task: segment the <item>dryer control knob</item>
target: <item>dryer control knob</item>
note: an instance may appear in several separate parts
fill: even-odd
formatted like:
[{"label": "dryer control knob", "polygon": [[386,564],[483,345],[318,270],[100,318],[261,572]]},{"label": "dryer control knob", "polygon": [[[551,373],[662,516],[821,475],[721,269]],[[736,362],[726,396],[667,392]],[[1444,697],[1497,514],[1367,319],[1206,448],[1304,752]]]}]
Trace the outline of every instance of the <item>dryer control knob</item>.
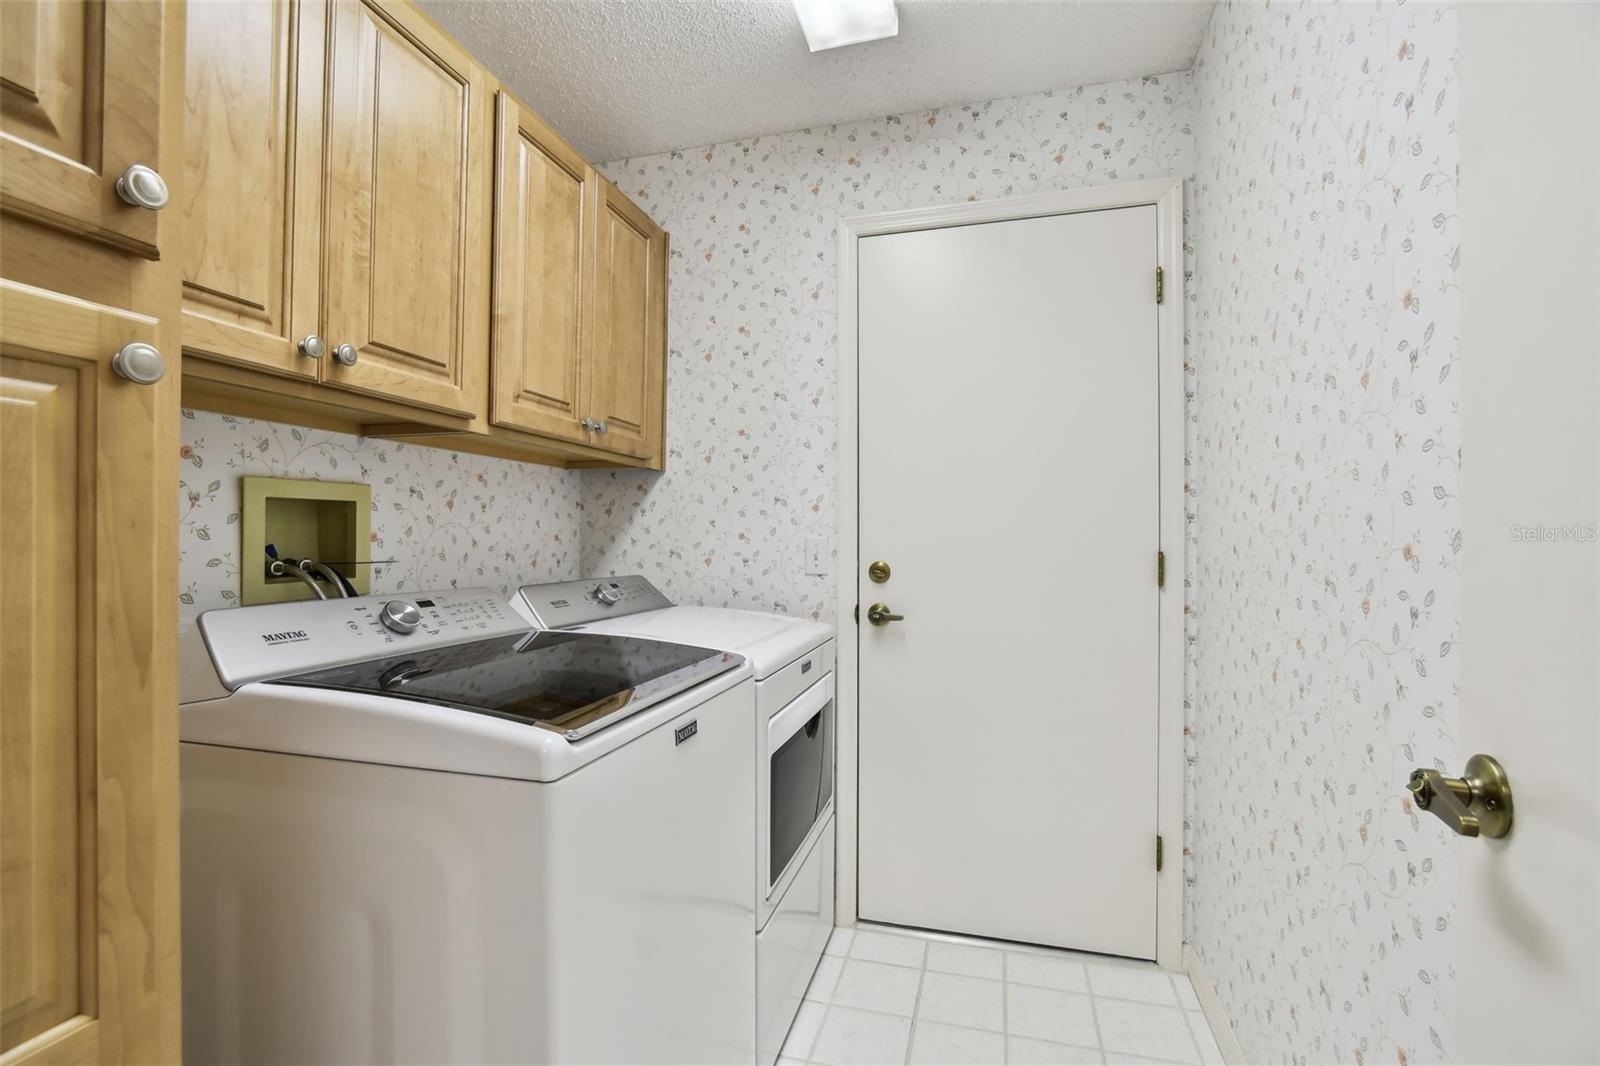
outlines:
[{"label": "dryer control knob", "polygon": [[380,617],[382,624],[391,631],[401,634],[410,634],[418,628],[422,619],[420,610],[414,602],[403,600],[394,600],[386,603],[381,610]]},{"label": "dryer control knob", "polygon": [[614,605],[619,602],[622,597],[621,590],[611,585],[601,584],[596,587],[594,594],[596,600],[608,606]]}]

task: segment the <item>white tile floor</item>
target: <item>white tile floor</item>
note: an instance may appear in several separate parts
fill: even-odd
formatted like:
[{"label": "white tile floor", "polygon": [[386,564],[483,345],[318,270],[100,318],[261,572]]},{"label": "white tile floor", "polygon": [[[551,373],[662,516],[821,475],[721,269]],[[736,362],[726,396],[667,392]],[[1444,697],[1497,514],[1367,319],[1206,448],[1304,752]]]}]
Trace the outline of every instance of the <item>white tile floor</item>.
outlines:
[{"label": "white tile floor", "polygon": [[809,1062],[840,1066],[979,1066],[983,1064],[1080,1064],[1159,1063],[1220,1064],[1224,1062],[1187,976],[1164,971],[1148,963],[967,939],[930,936],[880,926],[836,930],[816,973],[778,1061],[784,1066]]}]

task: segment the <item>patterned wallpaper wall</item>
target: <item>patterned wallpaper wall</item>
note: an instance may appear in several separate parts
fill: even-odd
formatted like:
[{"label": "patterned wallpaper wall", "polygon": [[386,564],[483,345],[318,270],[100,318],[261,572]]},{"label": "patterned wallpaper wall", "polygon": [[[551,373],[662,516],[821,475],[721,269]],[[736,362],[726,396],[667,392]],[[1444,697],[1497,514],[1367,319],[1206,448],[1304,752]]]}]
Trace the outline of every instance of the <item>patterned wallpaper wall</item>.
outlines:
[{"label": "patterned wallpaper wall", "polygon": [[[847,215],[1010,196],[1117,181],[1190,174],[1192,165],[1190,77],[1179,73],[764,137],[612,163],[602,169],[670,232],[668,468],[665,474],[585,472],[581,569],[590,573],[642,571],[658,577],[667,595],[690,602],[758,608],[830,620],[834,616],[837,434],[836,277],[837,221]],[[805,574],[805,539],[824,538],[829,574]]]},{"label": "patterned wallpaper wall", "polygon": [[366,482],[372,485],[371,558],[396,560],[373,570],[373,592],[485,586],[510,595],[523,580],[559,580],[577,577],[580,528],[578,475],[564,470],[185,409],[180,429],[179,544],[180,624],[185,627],[203,610],[237,604],[239,591],[240,475],[263,475]]},{"label": "patterned wallpaper wall", "polygon": [[1197,157],[1189,238],[1195,248],[1191,346],[1195,388],[1197,539],[1192,555],[1190,818],[1193,879],[1188,929],[1251,1062],[1416,1063],[1450,1058],[1454,983],[1454,842],[1438,821],[1413,809],[1402,788],[1411,766],[1457,769],[1461,538],[1455,9],[1445,4],[1227,3],[1217,8],[1194,67]]}]

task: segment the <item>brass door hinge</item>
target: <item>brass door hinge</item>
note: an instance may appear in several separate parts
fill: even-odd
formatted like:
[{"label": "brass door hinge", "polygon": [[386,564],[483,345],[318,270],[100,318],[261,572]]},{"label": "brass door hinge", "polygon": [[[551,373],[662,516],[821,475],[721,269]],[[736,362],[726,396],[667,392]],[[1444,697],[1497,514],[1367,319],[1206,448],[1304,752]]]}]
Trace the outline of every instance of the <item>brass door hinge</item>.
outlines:
[{"label": "brass door hinge", "polygon": [[1162,870],[1164,863],[1164,844],[1163,837],[1157,833],[1155,847],[1155,868],[1158,873]]},{"label": "brass door hinge", "polygon": [[1157,582],[1158,588],[1164,588],[1166,573],[1166,564],[1164,551],[1158,550],[1157,557]]},{"label": "brass door hinge", "polygon": [[1159,305],[1164,303],[1164,268],[1158,266],[1156,269],[1156,282],[1155,289],[1156,303]]}]

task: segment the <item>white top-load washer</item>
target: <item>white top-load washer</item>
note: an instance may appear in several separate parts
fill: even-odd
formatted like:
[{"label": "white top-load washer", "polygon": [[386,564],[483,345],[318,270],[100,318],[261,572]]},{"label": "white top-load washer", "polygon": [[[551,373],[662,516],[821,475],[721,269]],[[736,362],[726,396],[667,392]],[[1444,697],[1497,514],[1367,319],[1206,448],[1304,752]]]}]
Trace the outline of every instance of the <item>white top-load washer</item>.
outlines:
[{"label": "white top-load washer", "polygon": [[206,612],[184,642],[181,726],[185,1058],[201,1063],[508,1062],[750,1063],[754,1052],[753,811],[732,800],[754,789],[755,690],[750,666],[726,651],[614,635],[536,632],[486,590],[448,590],[396,601],[372,596]]},{"label": "white top-load washer", "polygon": [[755,784],[753,797],[757,834],[755,863],[757,1043],[758,1063],[774,1063],[831,933],[834,919],[834,629],[826,624],[771,613],[673,604],[644,577],[633,575],[523,587],[511,604],[529,622],[546,630],[631,636],[720,649],[745,657],[754,672],[756,693]]}]

